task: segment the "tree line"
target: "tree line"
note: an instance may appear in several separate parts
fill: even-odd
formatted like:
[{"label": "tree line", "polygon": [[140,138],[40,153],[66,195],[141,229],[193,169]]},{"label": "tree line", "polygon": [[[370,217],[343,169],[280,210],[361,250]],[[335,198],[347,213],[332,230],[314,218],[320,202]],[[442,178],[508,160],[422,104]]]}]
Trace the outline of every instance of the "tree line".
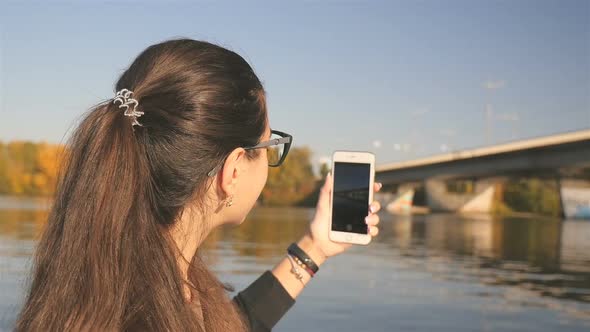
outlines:
[{"label": "tree line", "polygon": [[[57,181],[57,174],[67,148],[63,145],[42,142],[38,143],[24,141],[14,141],[5,143],[0,140],[0,195],[31,196],[42,196],[49,197],[54,194]],[[329,169],[328,164],[321,165],[319,177],[314,173],[312,165],[312,151],[307,147],[293,147],[284,163],[279,167],[269,169],[268,179],[259,199],[260,204],[270,206],[314,206],[317,201],[319,188]],[[559,216],[561,209],[561,203],[559,197],[559,187],[554,180],[543,180],[531,178],[512,178],[503,185],[500,194],[495,197],[496,213],[527,212],[546,215]],[[590,179],[590,169],[585,169],[584,177]]]},{"label": "tree line", "polygon": [[49,196],[54,193],[61,156],[64,151],[64,147],[60,145],[43,142],[37,143],[22,141],[14,141],[5,143],[0,140],[0,194],[31,196]]},{"label": "tree line", "polygon": [[[54,194],[57,182],[57,174],[66,152],[66,147],[62,145],[43,142],[37,143],[25,141],[13,141],[5,143],[0,140],[0,195],[29,196],[50,196]],[[314,173],[311,161],[312,151],[306,147],[292,147],[288,157],[280,167],[270,168],[267,183],[260,197],[260,203],[267,205],[296,205],[300,204],[317,189],[318,181]]]}]

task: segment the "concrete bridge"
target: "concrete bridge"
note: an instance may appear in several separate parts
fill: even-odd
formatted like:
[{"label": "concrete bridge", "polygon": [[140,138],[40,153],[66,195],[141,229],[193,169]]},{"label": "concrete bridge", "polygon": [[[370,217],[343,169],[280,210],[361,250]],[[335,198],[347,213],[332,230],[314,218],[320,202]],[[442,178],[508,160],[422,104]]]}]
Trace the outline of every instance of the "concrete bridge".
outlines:
[{"label": "concrete bridge", "polygon": [[[507,143],[494,146],[453,152],[421,159],[380,165],[376,167],[376,179],[384,184],[385,189],[389,189],[390,193],[378,196],[390,211],[403,213],[413,210],[413,197],[417,187],[423,187],[425,194],[425,203],[431,210],[440,211],[473,212],[489,212],[497,186],[510,177],[550,178],[557,180],[564,216],[570,218],[590,218],[590,129]],[[469,183],[470,191],[466,192],[449,190],[449,183]]]}]

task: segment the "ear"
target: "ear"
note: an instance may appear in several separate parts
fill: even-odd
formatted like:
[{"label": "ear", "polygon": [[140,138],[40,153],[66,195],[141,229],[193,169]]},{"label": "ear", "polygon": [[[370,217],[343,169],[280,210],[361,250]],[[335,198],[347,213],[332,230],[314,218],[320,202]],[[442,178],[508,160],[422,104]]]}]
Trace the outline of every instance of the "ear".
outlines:
[{"label": "ear", "polygon": [[246,151],[242,148],[236,148],[230,153],[225,162],[219,174],[218,178],[220,182],[219,184],[222,191],[227,196],[231,195],[235,193],[235,188],[239,179],[243,172],[244,168],[244,164]]}]

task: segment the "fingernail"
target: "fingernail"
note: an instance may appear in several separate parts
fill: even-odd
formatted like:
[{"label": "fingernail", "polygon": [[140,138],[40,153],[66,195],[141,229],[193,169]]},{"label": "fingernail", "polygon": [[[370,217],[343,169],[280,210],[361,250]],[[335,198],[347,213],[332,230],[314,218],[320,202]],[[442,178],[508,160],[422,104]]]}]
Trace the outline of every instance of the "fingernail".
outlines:
[{"label": "fingernail", "polygon": [[365,223],[368,224],[369,219],[368,215],[366,218],[365,216]]},{"label": "fingernail", "polygon": [[383,185],[382,183],[378,183],[379,189],[381,189]]},{"label": "fingernail", "polygon": [[376,209],[371,205],[369,209],[370,212],[373,213],[374,213],[374,209]]}]

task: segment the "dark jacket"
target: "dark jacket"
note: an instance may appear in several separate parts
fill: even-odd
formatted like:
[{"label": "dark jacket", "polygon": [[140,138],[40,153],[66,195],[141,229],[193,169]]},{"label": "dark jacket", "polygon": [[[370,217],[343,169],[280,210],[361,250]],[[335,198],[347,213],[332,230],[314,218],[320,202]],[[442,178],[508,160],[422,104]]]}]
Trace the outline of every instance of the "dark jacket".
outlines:
[{"label": "dark jacket", "polygon": [[296,302],[285,289],[279,281],[270,270],[267,270],[249,286],[234,296],[233,300],[238,306],[244,314],[250,324],[251,332],[257,332],[270,331],[291,307]]}]

